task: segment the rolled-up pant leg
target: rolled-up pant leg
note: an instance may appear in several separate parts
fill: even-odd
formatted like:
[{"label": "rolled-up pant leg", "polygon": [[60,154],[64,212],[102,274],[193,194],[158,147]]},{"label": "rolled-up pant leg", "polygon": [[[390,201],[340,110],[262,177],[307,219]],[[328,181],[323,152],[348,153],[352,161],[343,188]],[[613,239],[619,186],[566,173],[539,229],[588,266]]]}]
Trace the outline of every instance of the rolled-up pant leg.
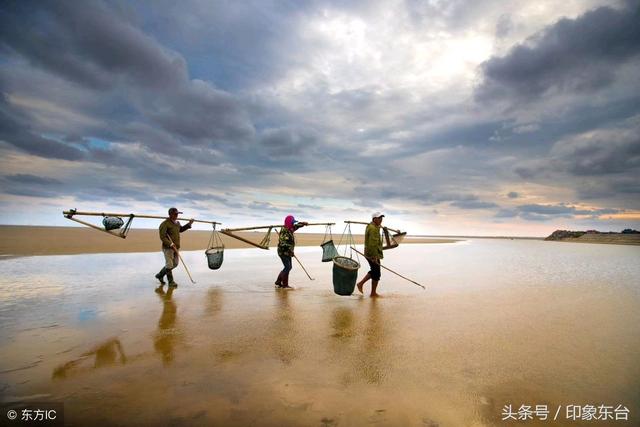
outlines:
[{"label": "rolled-up pant leg", "polygon": [[163,248],[163,251],[165,259],[165,267],[167,270],[171,270],[178,266],[179,262],[179,258],[178,255],[173,249],[169,248]]}]

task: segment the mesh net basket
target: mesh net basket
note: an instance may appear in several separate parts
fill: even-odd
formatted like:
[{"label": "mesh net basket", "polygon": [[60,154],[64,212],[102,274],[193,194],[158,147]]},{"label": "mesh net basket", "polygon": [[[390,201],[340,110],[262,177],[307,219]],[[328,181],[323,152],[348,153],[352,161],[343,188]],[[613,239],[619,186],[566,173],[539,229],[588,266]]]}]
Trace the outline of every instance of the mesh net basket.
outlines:
[{"label": "mesh net basket", "polygon": [[322,262],[328,262],[332,261],[335,257],[339,255],[333,241],[334,240],[330,240],[325,242],[320,245],[321,246],[323,251],[322,258]]},{"label": "mesh net basket", "polygon": [[208,265],[210,269],[215,270],[220,268],[223,262],[223,258],[224,250],[223,248],[211,248],[204,251],[207,258]]},{"label": "mesh net basket", "polygon": [[117,217],[104,217],[102,221],[104,227],[107,231],[119,229],[124,225],[124,221],[121,218]]}]

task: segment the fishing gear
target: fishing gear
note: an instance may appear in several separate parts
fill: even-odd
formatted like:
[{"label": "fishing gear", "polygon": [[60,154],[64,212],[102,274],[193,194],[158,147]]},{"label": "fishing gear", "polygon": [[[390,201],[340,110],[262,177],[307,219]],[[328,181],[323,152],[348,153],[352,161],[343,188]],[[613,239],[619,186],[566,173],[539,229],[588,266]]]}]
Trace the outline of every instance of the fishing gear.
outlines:
[{"label": "fishing gear", "polygon": [[[220,230],[220,233],[241,241],[257,248],[265,250],[269,250],[269,246],[273,229],[280,228],[284,225],[264,225],[266,226],[261,226],[237,228],[228,228]],[[236,232],[243,231],[261,230],[266,229],[267,230],[264,236],[259,243],[250,240],[242,236],[237,235]],[[308,223],[307,226],[324,225],[333,225],[336,223]]]},{"label": "fishing gear", "polygon": [[220,268],[223,262],[224,254],[224,244],[216,228],[216,224],[213,224],[213,230],[208,243],[207,248],[205,251],[205,255],[207,259],[208,265],[211,270],[216,270]]},{"label": "fishing gear", "polygon": [[[357,279],[358,271],[360,267],[359,257],[356,250],[356,259],[353,258],[353,246],[355,246],[355,240],[353,237],[350,224],[347,223],[338,244],[338,249],[344,239],[346,240],[343,255],[340,255],[336,248],[338,255],[332,258],[333,264],[333,271],[332,280],[335,293],[342,296],[349,296],[353,293]],[[350,248],[349,256],[347,258],[347,249]]]},{"label": "fishing gear", "polygon": [[[165,220],[168,216],[143,215],[130,213],[130,214],[95,212],[79,212],[75,209],[71,209],[63,212],[64,217],[68,219],[86,226],[111,235],[125,239],[129,232],[134,218],[157,219]],[[75,218],[78,216],[102,216],[103,228],[85,221]],[[194,222],[211,224],[215,225],[221,223],[213,221],[199,220],[193,219]],[[179,218],[177,220],[191,221],[191,219]],[[126,224],[122,218],[128,218]],[[120,233],[115,231],[121,229]]]}]

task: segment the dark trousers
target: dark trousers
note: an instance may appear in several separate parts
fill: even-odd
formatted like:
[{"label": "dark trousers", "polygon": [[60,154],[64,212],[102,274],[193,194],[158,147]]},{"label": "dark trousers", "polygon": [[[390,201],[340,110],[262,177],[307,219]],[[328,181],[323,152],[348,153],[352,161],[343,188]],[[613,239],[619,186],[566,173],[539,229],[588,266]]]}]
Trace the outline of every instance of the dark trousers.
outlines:
[{"label": "dark trousers", "polygon": [[370,274],[372,280],[380,281],[381,273],[380,265],[377,263],[367,258],[370,268],[369,274]]},{"label": "dark trousers", "polygon": [[288,275],[292,268],[292,256],[280,255],[280,257],[284,267],[281,274]]}]

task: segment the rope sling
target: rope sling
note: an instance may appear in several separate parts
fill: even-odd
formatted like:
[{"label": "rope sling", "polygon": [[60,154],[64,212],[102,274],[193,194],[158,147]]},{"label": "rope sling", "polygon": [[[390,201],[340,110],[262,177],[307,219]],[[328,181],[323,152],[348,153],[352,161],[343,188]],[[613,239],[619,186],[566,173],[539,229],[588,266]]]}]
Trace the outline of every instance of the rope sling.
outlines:
[{"label": "rope sling", "polygon": [[383,250],[393,249],[399,246],[399,245],[407,234],[406,232],[401,232],[398,230],[392,235],[390,236],[388,227],[383,227],[384,243]]},{"label": "rope sling", "polygon": [[[350,224],[347,224],[339,241],[338,246],[339,248],[344,238],[346,240],[343,255],[340,255],[336,248],[337,255],[332,258],[333,264],[333,282],[334,292],[338,295],[345,296],[349,296],[353,293],[357,279],[358,271],[360,267],[359,256],[355,253],[357,260],[353,258],[354,250],[351,248],[355,246],[355,241],[352,234]],[[349,255],[347,258],[347,249],[349,249]]]},{"label": "rope sling", "polygon": [[[260,243],[259,246],[263,247],[268,249],[270,244],[272,231],[274,227],[269,227],[268,230],[263,238]],[[280,233],[278,232],[280,231],[276,230],[277,233]]]},{"label": "rope sling", "polygon": [[213,224],[213,230],[209,240],[205,254],[207,259],[208,265],[211,270],[216,270],[220,268],[223,262],[224,254],[224,244],[216,228],[216,224]]},{"label": "rope sling", "polygon": [[[320,245],[323,251],[322,256],[322,262],[331,262],[335,257],[339,255],[339,254],[334,244],[333,239],[331,228],[331,225],[327,225],[325,229],[325,233],[323,239],[322,244]],[[329,240],[327,240],[327,235],[329,235]]]}]

